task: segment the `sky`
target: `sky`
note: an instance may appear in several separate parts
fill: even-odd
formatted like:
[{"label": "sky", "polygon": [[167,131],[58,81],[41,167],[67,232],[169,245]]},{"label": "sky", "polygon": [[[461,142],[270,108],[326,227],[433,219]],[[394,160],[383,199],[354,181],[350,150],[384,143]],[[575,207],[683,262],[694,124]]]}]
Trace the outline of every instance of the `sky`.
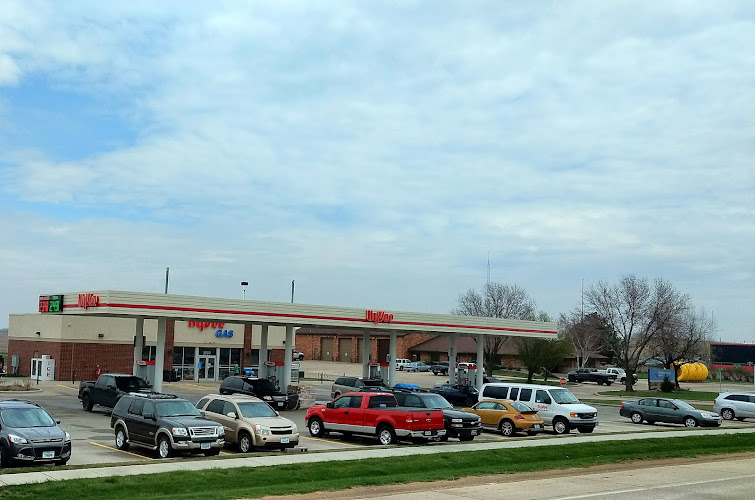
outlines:
[{"label": "sky", "polygon": [[4,0],[0,5],[0,327],[7,327],[9,314],[36,312],[39,294],[111,289],[163,293],[168,266],[170,294],[289,302],[294,279],[296,303],[449,314],[462,293],[491,281],[519,284],[552,318],[580,307],[582,291],[598,282],[617,283],[625,275],[667,279],[717,321],[719,340],[755,342],[755,6],[752,2],[613,1],[541,2],[465,1],[55,2]]}]

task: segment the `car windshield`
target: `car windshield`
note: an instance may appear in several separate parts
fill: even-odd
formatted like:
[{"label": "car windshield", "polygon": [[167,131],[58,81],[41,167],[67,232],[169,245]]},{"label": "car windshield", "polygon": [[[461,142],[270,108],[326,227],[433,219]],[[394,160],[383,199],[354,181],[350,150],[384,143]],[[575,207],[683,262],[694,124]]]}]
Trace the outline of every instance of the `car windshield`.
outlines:
[{"label": "car windshield", "polygon": [[240,402],[238,405],[241,415],[246,418],[263,417],[276,417],[277,415],[275,411],[266,403],[262,402]]},{"label": "car windshield", "polygon": [[678,407],[682,409],[688,409],[686,410],[692,409],[696,409],[691,405],[683,401],[679,400],[675,400],[671,402],[674,404]]},{"label": "car windshield", "polygon": [[554,401],[559,404],[569,404],[580,403],[579,399],[575,396],[567,389],[551,389],[550,393]]},{"label": "car windshield", "polygon": [[453,406],[443,397],[439,395],[430,395],[424,397],[425,401],[427,409],[428,408],[440,409],[445,408],[453,408]]},{"label": "car windshield", "polygon": [[192,416],[202,416],[198,409],[187,400],[179,401],[171,400],[173,401],[160,401],[156,402],[156,415],[160,417]]},{"label": "car windshield", "polygon": [[40,427],[51,427],[57,424],[50,415],[44,410],[40,408],[10,408],[2,411],[2,419],[5,425],[9,427],[19,428]]},{"label": "car windshield", "polygon": [[278,393],[278,391],[275,385],[267,379],[259,379],[256,383],[256,391],[262,394]]},{"label": "car windshield", "polygon": [[522,413],[533,412],[535,411],[532,408],[525,404],[520,402],[514,402],[510,404],[513,408]]},{"label": "car windshield", "polygon": [[147,382],[142,379],[138,377],[116,377],[116,384],[119,390],[128,392],[135,391],[152,388]]}]

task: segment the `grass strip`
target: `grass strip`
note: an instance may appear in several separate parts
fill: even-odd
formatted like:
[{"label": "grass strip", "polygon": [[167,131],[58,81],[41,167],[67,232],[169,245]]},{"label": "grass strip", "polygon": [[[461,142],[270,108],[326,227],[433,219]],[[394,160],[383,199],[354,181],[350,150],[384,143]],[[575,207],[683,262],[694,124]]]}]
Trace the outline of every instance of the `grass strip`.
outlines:
[{"label": "grass strip", "polygon": [[296,494],[347,489],[351,487],[455,479],[468,476],[511,473],[590,466],[633,460],[685,457],[750,452],[755,445],[755,433],[692,436],[612,442],[579,443],[516,449],[504,449],[383,458],[251,468],[237,468],[187,472],[182,471],[135,476],[122,476],[98,479],[81,479],[5,487],[0,490],[0,499],[60,498],[126,500],[141,496],[152,499],[217,499],[254,498],[270,495]]}]

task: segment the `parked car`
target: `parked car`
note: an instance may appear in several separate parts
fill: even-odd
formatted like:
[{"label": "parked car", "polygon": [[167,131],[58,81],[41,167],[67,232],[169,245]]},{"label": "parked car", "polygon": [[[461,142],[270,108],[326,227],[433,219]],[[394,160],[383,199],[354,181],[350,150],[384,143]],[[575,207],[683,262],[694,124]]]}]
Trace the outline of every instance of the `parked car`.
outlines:
[{"label": "parked car", "polygon": [[131,444],[158,451],[159,458],[169,458],[177,452],[203,453],[207,456],[218,455],[223,447],[225,435],[223,426],[205,418],[190,401],[165,394],[134,394],[121,397],[112,412],[110,425],[114,431],[116,449],[127,450]]},{"label": "parked car", "polygon": [[588,381],[595,382],[599,385],[605,385],[610,386],[617,378],[616,374],[612,373],[608,373],[600,371],[595,368],[579,368],[566,374],[569,382],[586,382]]},{"label": "parked car", "polygon": [[396,367],[399,371],[403,370],[404,366],[407,364],[412,362],[412,360],[405,358],[396,358],[395,362],[396,366]]},{"label": "parked car", "polygon": [[287,418],[282,417],[265,402],[259,398],[240,394],[226,395],[215,395],[211,394],[202,398],[196,405],[197,409],[203,412],[205,417],[224,426],[226,442],[235,443],[241,453],[248,453],[256,447],[265,448],[276,448],[282,450],[295,447],[298,443],[300,437],[296,424]]},{"label": "parked car", "polygon": [[527,405],[521,402],[506,400],[491,400],[480,401],[471,408],[465,408],[461,411],[475,414],[480,417],[484,428],[500,431],[504,436],[511,436],[517,432],[523,431],[530,435],[535,435],[544,429],[544,422],[537,412]]},{"label": "parked car", "polygon": [[365,390],[378,391],[389,389],[385,384],[382,379],[366,379],[358,377],[338,377],[331,386],[331,398],[335,399],[342,394],[349,392],[357,392]]},{"label": "parked car", "polygon": [[362,392],[344,394],[325,405],[316,405],[309,408],[305,417],[310,434],[318,438],[332,431],[339,431],[346,435],[357,434],[377,436],[381,444],[386,445],[394,444],[400,438],[407,438],[413,441],[426,441],[439,438],[445,435],[443,412],[440,410],[399,407],[395,395],[387,393]]},{"label": "parked car", "polygon": [[473,369],[477,369],[477,367],[476,363],[470,362],[461,362],[457,364],[457,370]]},{"label": "parked car", "polygon": [[83,409],[90,412],[95,404],[109,408],[113,408],[117,402],[123,395],[136,392],[147,393],[154,392],[153,387],[146,381],[142,378],[130,374],[104,373],[98,377],[96,381],[81,381],[79,386],[78,397],[81,401]]},{"label": "parked car", "polygon": [[421,361],[416,361],[404,365],[404,371],[411,372],[426,372],[430,371],[430,366]]},{"label": "parked car", "polygon": [[708,426],[716,427],[721,425],[722,419],[719,414],[697,409],[682,400],[676,399],[651,397],[653,398],[643,398],[636,401],[622,403],[619,412],[620,416],[627,417],[636,425],[646,421],[650,424],[657,422],[676,423],[682,424],[686,427]]},{"label": "parked car", "polygon": [[725,392],[720,394],[715,398],[714,403],[713,410],[721,415],[724,420],[731,420],[735,418],[740,421],[746,418],[755,418],[755,392]]},{"label": "parked car", "polygon": [[482,428],[480,418],[455,409],[442,395],[420,391],[394,390],[393,393],[401,407],[439,409],[443,411],[446,434],[441,439],[446,441],[449,437],[453,437],[463,441],[471,441],[476,436],[480,434]]},{"label": "parked car", "polygon": [[[616,379],[619,383],[624,384],[626,383],[626,377],[627,379],[626,371],[622,368],[614,367],[610,367],[599,371],[604,373],[616,375]],[[633,374],[633,384],[636,384],[638,380],[638,376],[635,374]]]},{"label": "parked car", "polygon": [[578,398],[567,389],[561,387],[511,382],[494,383],[484,384],[479,397],[480,401],[488,399],[519,401],[536,410],[546,425],[550,425],[556,434],[568,434],[572,428],[582,433],[591,433],[598,424],[597,411],[594,407],[581,403]]},{"label": "parked car", "polygon": [[36,403],[14,400],[0,401],[0,469],[18,464],[39,464],[52,463],[56,465],[65,465],[71,457],[72,447],[71,437],[69,433],[60,428],[59,423],[43,408]]},{"label": "parked car", "polygon": [[438,385],[429,391],[433,393],[439,394],[454,405],[457,405],[470,407],[478,400],[478,392],[476,388],[471,386],[446,383]]},{"label": "parked car", "polygon": [[289,391],[288,395],[280,391],[278,387],[268,380],[260,378],[239,375],[235,375],[224,378],[219,388],[219,393],[224,395],[237,394],[243,394],[260,398],[266,402],[275,409],[283,410],[296,408],[299,396],[295,391]]},{"label": "parked car", "polygon": [[294,346],[292,353],[292,359],[295,361],[299,361],[304,360],[304,354],[295,347]]},{"label": "parked car", "polygon": [[434,375],[448,375],[449,371],[449,361],[442,361],[444,362],[439,362],[431,366],[431,370]]}]

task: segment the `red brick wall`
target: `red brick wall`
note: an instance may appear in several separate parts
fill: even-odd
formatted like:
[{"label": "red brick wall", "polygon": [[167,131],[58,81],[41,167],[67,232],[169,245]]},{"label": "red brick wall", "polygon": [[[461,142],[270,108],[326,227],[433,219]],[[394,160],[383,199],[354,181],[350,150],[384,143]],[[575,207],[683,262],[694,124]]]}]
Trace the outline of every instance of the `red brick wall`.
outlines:
[{"label": "red brick wall", "polygon": [[[352,338],[352,348],[350,357],[353,363],[361,363],[361,354],[359,351],[359,347],[363,334],[357,330],[354,335],[346,336],[347,335],[335,336],[332,334],[321,334],[297,333],[296,338],[296,347],[305,354],[305,359],[319,359],[321,343],[321,338],[326,337],[334,338],[333,360],[337,360],[340,349],[340,340],[346,338]],[[407,358],[412,359],[408,349],[418,344],[426,341],[437,336],[434,334],[410,334],[397,337],[397,358]],[[371,352],[374,358],[378,352],[378,339],[385,339],[390,337],[387,335],[375,335],[374,333],[370,335]]]},{"label": "red brick wall", "polygon": [[242,366],[251,366],[252,362],[251,350],[252,346],[252,324],[244,324],[244,335],[242,353]]},{"label": "red brick wall", "polygon": [[109,344],[57,342],[49,342],[9,339],[9,355],[16,354],[20,357],[19,374],[29,376],[31,360],[36,349],[38,356],[49,354],[55,361],[55,380],[71,380],[75,374],[75,380],[94,380],[98,364],[102,372],[132,373],[133,363],[133,344]]},{"label": "red brick wall", "polygon": [[[166,337],[165,341],[164,362],[164,370],[168,370],[172,369],[173,365],[173,354],[175,331],[175,320],[166,320]],[[132,352],[132,358],[133,356],[133,350]],[[131,371],[129,369],[129,374]]]}]

